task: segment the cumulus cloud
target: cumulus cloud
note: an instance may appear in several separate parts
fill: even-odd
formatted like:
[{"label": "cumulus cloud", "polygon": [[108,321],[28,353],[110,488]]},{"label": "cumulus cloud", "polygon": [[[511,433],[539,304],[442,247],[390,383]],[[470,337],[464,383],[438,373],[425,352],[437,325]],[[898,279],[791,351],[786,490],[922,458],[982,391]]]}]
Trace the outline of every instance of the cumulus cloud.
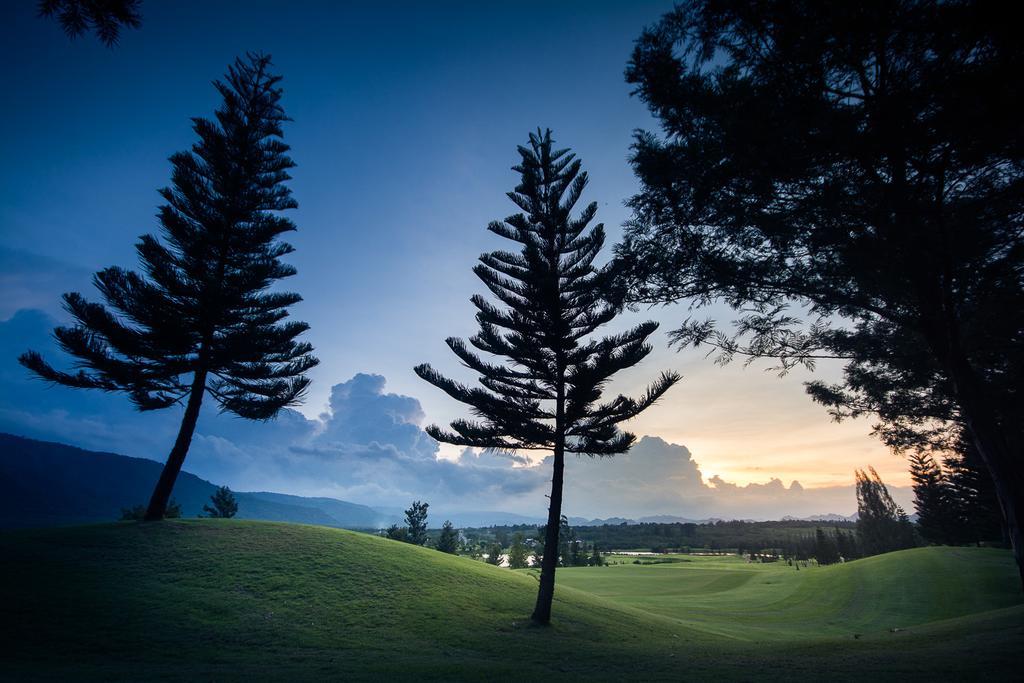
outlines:
[{"label": "cumulus cloud", "polygon": [[[627,454],[610,458],[572,458],[567,461],[566,488],[566,504],[578,516],[601,517],[614,516],[639,517],[666,514],[695,519],[715,517],[727,519],[737,518],[774,519],[787,515],[799,517],[831,513],[850,515],[857,509],[853,485],[806,489],[796,480],[787,487],[780,479],[772,478],[767,482],[740,485],[727,481],[716,475],[705,480],[698,464],[685,446],[669,443],[658,437],[644,436]],[[912,494],[907,488],[889,487],[895,499],[909,509]]]},{"label": "cumulus cloud", "polygon": [[[524,456],[465,449],[455,461],[438,457],[438,444],[423,431],[424,412],[417,398],[389,393],[383,376],[361,373],[332,387],[327,407],[313,420],[294,410],[283,410],[274,421],[257,423],[218,413],[212,401],[205,404],[185,468],[190,472],[238,490],[267,490],[304,495],[323,495],[379,507],[400,508],[415,498],[427,500],[439,511],[490,510],[514,512],[540,518],[546,515],[551,456],[536,464]],[[646,435],[629,453],[609,458],[568,457],[566,466],[565,513],[585,517],[672,515],[693,518],[773,518],[828,513],[852,514],[856,505],[852,486],[808,489],[793,481],[788,487],[779,479],[741,486],[714,476],[706,480],[688,448]],[[139,414],[123,396],[48,386],[32,378],[15,360],[27,348],[38,349],[59,365],[68,365],[49,337],[55,321],[40,310],[22,310],[0,324],[0,431],[163,461],[179,426],[180,410],[172,409]],[[909,492],[893,487],[897,501],[909,505]]]},{"label": "cumulus cloud", "polygon": [[386,379],[381,375],[359,373],[349,380],[332,386],[328,410],[319,416],[323,426],[316,438],[317,443],[343,448],[348,444],[389,444],[398,452],[414,457],[435,460],[439,445],[420,428],[425,416],[418,400],[414,398],[385,392]]}]

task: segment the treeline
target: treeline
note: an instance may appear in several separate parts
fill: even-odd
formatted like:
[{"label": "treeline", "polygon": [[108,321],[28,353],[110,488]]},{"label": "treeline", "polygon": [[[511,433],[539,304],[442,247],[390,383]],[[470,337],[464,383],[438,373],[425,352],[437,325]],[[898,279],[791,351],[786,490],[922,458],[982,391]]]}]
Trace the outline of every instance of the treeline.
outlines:
[{"label": "treeline", "polygon": [[[819,521],[805,521],[787,520],[758,522],[744,521],[720,521],[705,523],[652,523],[581,526],[570,528],[575,538],[585,543],[594,544],[605,550],[637,550],[655,552],[678,552],[731,550],[761,551],[791,549],[793,554],[813,547],[816,529],[823,524]],[[529,538],[537,538],[538,525],[509,525],[466,529],[462,532],[472,541],[507,543],[515,534],[520,533]],[[828,525],[852,535],[856,525],[848,521],[839,521]]]}]

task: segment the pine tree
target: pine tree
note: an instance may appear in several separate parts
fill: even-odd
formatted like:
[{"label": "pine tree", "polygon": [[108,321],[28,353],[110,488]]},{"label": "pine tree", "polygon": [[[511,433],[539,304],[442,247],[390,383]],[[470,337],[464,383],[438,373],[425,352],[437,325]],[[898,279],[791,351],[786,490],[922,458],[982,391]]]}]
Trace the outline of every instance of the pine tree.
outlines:
[{"label": "pine tree", "polygon": [[528,555],[526,547],[523,542],[523,535],[520,533],[516,533],[508,554],[510,568],[517,569],[526,568],[528,565]]},{"label": "pine tree", "polygon": [[98,272],[93,280],[107,304],[91,303],[78,293],[64,294],[64,305],[76,322],[53,332],[61,348],[75,358],[76,373],[57,371],[33,350],[22,355],[19,362],[44,379],[71,387],[125,392],[140,411],[161,409],[186,404],[179,432],[147,508],[146,520],[163,519],[167,502],[190,445],[204,396],[208,393],[223,411],[254,420],[269,420],[283,407],[298,404],[310,381],[304,373],[318,363],[309,344],[294,339],[309,327],[303,322],[284,322],[288,307],[302,300],[298,294],[266,290],[276,280],[293,275],[296,269],[278,260],[294,249],[278,238],[296,226],[277,212],[297,207],[284,183],[293,164],[282,141],[282,123],[287,119],[280,105],[279,76],[269,75],[270,58],[251,55],[229,67],[225,82],[214,82],[223,99],[214,120],[195,118],[193,128],[200,138],[190,151],[172,155],[172,187],[160,191],[166,202],[158,213],[163,240],[145,234],[136,246],[143,273],[112,267]]},{"label": "pine tree", "polygon": [[458,550],[458,535],[453,526],[450,520],[446,520],[442,526],[441,533],[436,544],[436,549],[442,552],[452,554],[456,554]]},{"label": "pine tree", "polygon": [[604,566],[604,560],[601,554],[597,543],[595,542],[592,548],[592,553],[589,562],[590,566]]},{"label": "pine tree", "polygon": [[955,544],[959,538],[956,508],[949,485],[943,472],[932,456],[925,452],[916,452],[909,456],[910,470],[915,498],[914,505],[918,515],[917,522],[921,536],[927,541],[938,544]]},{"label": "pine tree", "polygon": [[852,531],[848,533],[837,527],[834,527],[838,556],[844,561],[849,561],[858,557],[856,538]]},{"label": "pine tree", "polygon": [[869,556],[912,547],[916,545],[913,526],[903,509],[894,502],[886,487],[873,467],[869,467],[867,472],[856,470],[856,491],[858,503],[858,513],[857,530],[863,554]]},{"label": "pine tree", "polygon": [[211,497],[212,505],[204,505],[203,510],[210,518],[232,518],[237,514],[238,508],[238,503],[232,491],[226,486],[220,486]]},{"label": "pine tree", "polygon": [[427,538],[427,511],[429,506],[428,502],[414,501],[409,509],[405,510],[405,518],[407,526],[407,542],[418,545],[425,545]]},{"label": "pine tree", "polygon": [[488,547],[486,562],[496,566],[500,566],[502,547],[500,543],[495,542]]},{"label": "pine tree", "polygon": [[840,554],[838,550],[837,540],[825,532],[819,526],[815,533],[814,556],[820,565],[829,565],[838,562]]},{"label": "pine tree", "polygon": [[505,360],[499,363],[485,361],[458,338],[449,338],[446,343],[465,365],[480,374],[481,388],[471,388],[443,376],[428,365],[417,366],[416,373],[470,408],[479,420],[455,420],[449,432],[432,425],[427,431],[441,442],[503,451],[536,450],[552,453],[552,482],[545,546],[537,604],[531,618],[540,625],[549,623],[553,596],[560,521],[565,453],[607,456],[627,452],[636,437],[616,427],[649,407],[678,380],[678,375],[666,372],[637,400],[621,396],[599,404],[604,386],[617,371],[637,365],[651,350],[646,341],[658,326],[654,321],[597,341],[586,338],[615,317],[618,307],[602,300],[611,271],[594,267],[593,262],[605,242],[603,225],[586,231],[598,208],[595,201],[574,218],[570,215],[587,183],[587,175],[572,152],[552,148],[551,131],[538,132],[519,151],[521,162],[512,169],[520,174],[520,183],[508,196],[523,212],[489,224],[488,230],[521,246],[519,253],[497,251],[482,255],[474,271],[504,307],[495,306],[480,295],[473,298],[481,331],[469,340],[474,348]]}]

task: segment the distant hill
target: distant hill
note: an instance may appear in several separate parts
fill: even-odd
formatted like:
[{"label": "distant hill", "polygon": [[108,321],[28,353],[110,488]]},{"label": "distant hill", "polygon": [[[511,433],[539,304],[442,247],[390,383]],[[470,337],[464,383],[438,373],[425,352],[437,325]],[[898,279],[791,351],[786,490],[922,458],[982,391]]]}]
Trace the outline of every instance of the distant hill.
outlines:
[{"label": "distant hill", "polygon": [[[90,451],[58,443],[41,441],[0,433],[0,528],[53,526],[111,521],[120,518],[120,509],[147,502],[163,465],[154,461],[109,453]],[[328,498],[311,498],[264,492],[236,492],[239,508],[238,517],[245,519],[292,522],[355,529],[379,528],[383,515],[370,507]],[[182,506],[184,517],[198,516],[216,488],[215,484],[183,471],[178,478],[171,497]]]},{"label": "distant hill", "polygon": [[781,521],[809,521],[832,522],[837,522],[856,521],[858,517],[857,513],[846,516],[834,513],[818,515],[803,517],[784,516]]}]

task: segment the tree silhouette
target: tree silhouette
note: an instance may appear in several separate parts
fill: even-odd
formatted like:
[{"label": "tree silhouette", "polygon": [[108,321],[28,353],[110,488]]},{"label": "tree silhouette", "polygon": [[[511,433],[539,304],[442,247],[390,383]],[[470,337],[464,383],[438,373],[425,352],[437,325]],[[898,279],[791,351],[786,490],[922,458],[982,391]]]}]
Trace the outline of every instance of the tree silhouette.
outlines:
[{"label": "tree silhouette", "polygon": [[437,550],[443,552],[451,554],[457,554],[459,543],[458,534],[449,519],[444,521],[441,532],[435,546]]},{"label": "tree silhouette", "polygon": [[409,509],[405,510],[406,530],[406,536],[405,540],[410,543],[418,545],[424,545],[427,540],[427,512],[429,504],[425,502],[414,501]]},{"label": "tree silhouette", "polygon": [[38,9],[41,16],[49,18],[56,17],[68,37],[73,39],[91,29],[95,32],[102,42],[111,47],[117,43],[121,27],[136,28],[141,27],[140,0],[39,0]]},{"label": "tree silhouette", "polygon": [[969,437],[962,436],[955,451],[943,456],[943,468],[956,510],[957,525],[961,534],[960,542],[977,543],[984,541],[1008,544],[1005,522],[992,480]]},{"label": "tree silhouette", "polygon": [[449,432],[432,425],[427,430],[435,439],[454,444],[502,451],[539,450],[552,452],[553,476],[539,593],[532,619],[541,624],[549,623],[558,553],[565,453],[605,456],[626,452],[636,437],[617,428],[618,423],[634,417],[657,400],[679,377],[666,372],[638,401],[621,395],[599,404],[604,386],[615,373],[638,363],[652,350],[645,341],[658,325],[650,321],[621,334],[588,341],[587,337],[616,316],[617,308],[601,299],[608,273],[592,265],[605,240],[602,225],[586,230],[596,213],[597,203],[590,204],[574,219],[571,214],[586,185],[588,177],[569,150],[553,150],[550,131],[537,131],[519,151],[521,162],[512,169],[520,174],[520,183],[508,196],[523,212],[490,224],[487,229],[520,245],[520,252],[496,251],[482,255],[474,271],[505,309],[479,295],[472,297],[481,331],[468,341],[479,351],[504,359],[499,364],[485,361],[459,338],[449,338],[446,343],[465,365],[480,374],[480,388],[471,388],[443,376],[426,364],[415,368],[418,375],[470,407],[479,420],[455,420]]},{"label": "tree silhouette", "polygon": [[956,544],[962,535],[959,528],[956,504],[952,490],[942,469],[928,452],[918,452],[910,455],[910,471],[915,498],[914,505],[918,515],[917,523],[921,536],[927,541],[938,544]]},{"label": "tree silhouette", "polygon": [[903,509],[894,502],[886,487],[873,467],[869,467],[867,472],[856,470],[856,492],[858,504],[857,534],[864,555],[874,555],[912,547],[916,544],[912,524]]},{"label": "tree silhouette", "polygon": [[204,396],[208,393],[223,411],[254,420],[269,420],[283,407],[298,404],[310,381],[304,373],[318,363],[308,343],[294,341],[309,325],[287,320],[287,308],[302,299],[295,293],[265,291],[276,280],[293,275],[296,269],[278,260],[294,249],[277,238],[296,226],[277,212],[297,206],[284,182],[293,163],[287,156],[280,125],[287,120],[280,104],[279,76],[269,75],[270,57],[252,55],[231,65],[224,82],[214,83],[224,100],[213,121],[196,117],[193,127],[200,139],[190,151],[172,155],[172,187],[160,191],[166,201],[159,213],[163,242],[153,235],[144,235],[137,245],[143,273],[111,267],[97,273],[93,280],[107,304],[91,303],[78,293],[65,293],[64,304],[76,324],[56,328],[54,334],[61,348],[75,358],[75,373],[57,371],[33,350],[21,355],[20,362],[43,379],[71,387],[125,392],[140,411],[163,409],[186,402],[179,432],[147,508],[146,520],[161,519],[190,444]]},{"label": "tree silhouette", "polygon": [[210,498],[212,505],[204,504],[203,509],[207,516],[213,518],[232,518],[237,514],[238,508],[238,503],[232,491],[226,486],[220,486]]},{"label": "tree silhouette", "polygon": [[524,543],[524,538],[522,533],[517,532],[514,537],[513,541],[508,553],[509,567],[512,569],[519,569],[529,567],[528,558],[528,550]]},{"label": "tree silhouette", "polygon": [[632,160],[643,189],[631,202],[637,214],[619,254],[633,302],[725,301],[741,312],[738,326],[724,330],[712,320],[689,319],[675,334],[676,342],[718,346],[724,361],[737,355],[779,358],[784,369],[828,357],[846,361],[842,385],[812,384],[812,396],[842,416],[874,413],[890,446],[915,445],[946,427],[966,426],[997,489],[1024,583],[1024,369],[1024,280],[1023,276],[1024,154],[1019,117],[1006,116],[1022,98],[1024,53],[1009,4],[875,0],[843,4],[692,0],[678,7],[639,39],[626,76],[663,126],[665,137],[638,133]]}]

